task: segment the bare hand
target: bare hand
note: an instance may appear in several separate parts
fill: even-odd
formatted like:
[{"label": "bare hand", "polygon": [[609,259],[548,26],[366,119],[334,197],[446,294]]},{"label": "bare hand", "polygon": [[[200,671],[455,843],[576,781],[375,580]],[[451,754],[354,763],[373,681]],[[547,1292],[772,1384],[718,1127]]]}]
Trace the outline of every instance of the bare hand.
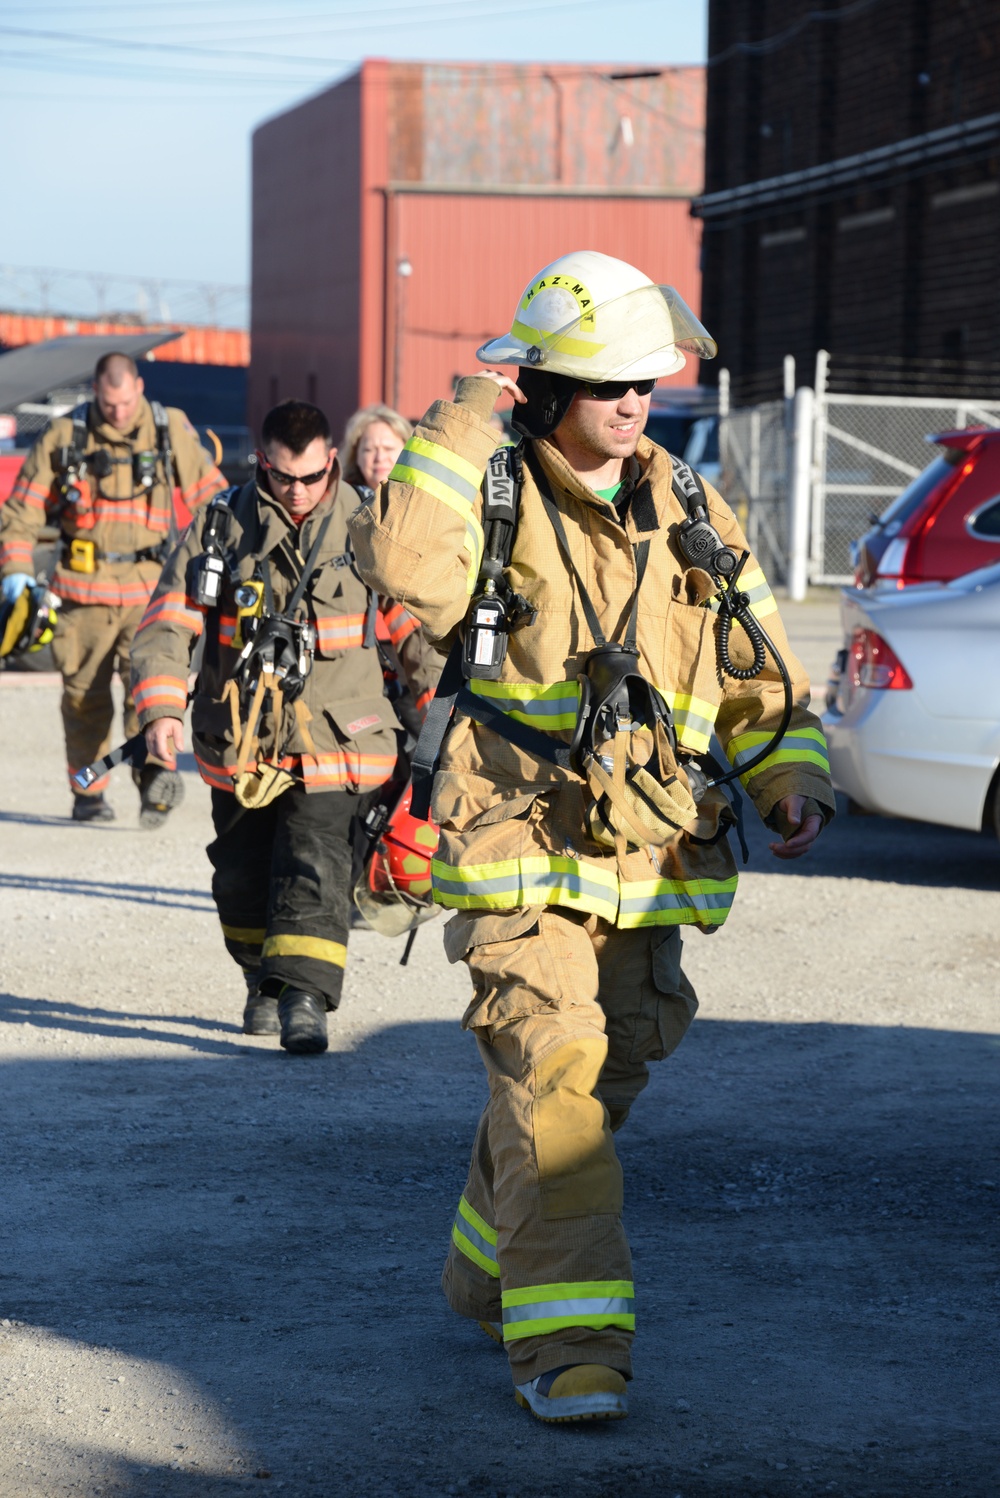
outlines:
[{"label": "bare hand", "polygon": [[148,725],[144,734],[148,755],[165,765],[170,770],[176,770],[176,754],[184,751],[184,728],[182,720],[171,717],[161,717]]},{"label": "bare hand", "polygon": [[517,385],[511,378],[499,371],[488,370],[477,371],[476,377],[492,380],[498,385],[501,391],[510,394],[516,403],[526,403],[527,398]]},{"label": "bare hand", "polygon": [[823,827],[823,818],[816,814],[810,815],[800,827],[803,806],[806,798],[799,795],[784,797],[778,804],[784,812],[789,822],[800,829],[791,833],[785,841],[769,843],[769,849],[775,857],[785,860],[795,859],[806,853],[818,837]]}]

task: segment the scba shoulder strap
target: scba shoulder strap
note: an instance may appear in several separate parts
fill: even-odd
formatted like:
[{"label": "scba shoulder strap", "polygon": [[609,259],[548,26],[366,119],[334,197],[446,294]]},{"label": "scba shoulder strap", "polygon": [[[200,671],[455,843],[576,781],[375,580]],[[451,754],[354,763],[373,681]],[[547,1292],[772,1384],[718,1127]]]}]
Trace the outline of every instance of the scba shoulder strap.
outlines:
[{"label": "scba shoulder strap", "polygon": [[518,524],[523,476],[524,439],[519,444],[498,446],[488,460],[482,483],[482,520],[485,548],[476,587],[464,624],[452,646],[435,693],[428,707],[411,763],[413,815],[424,820],[428,816],[433,777],[456,706],[481,723],[507,732],[511,741],[531,752],[557,753],[569,768],[569,747],[551,744],[527,725],[522,725],[467,689],[465,682],[471,679],[496,679],[501,675],[510,630],[534,618],[534,611],[507,583],[505,571],[511,559]]}]

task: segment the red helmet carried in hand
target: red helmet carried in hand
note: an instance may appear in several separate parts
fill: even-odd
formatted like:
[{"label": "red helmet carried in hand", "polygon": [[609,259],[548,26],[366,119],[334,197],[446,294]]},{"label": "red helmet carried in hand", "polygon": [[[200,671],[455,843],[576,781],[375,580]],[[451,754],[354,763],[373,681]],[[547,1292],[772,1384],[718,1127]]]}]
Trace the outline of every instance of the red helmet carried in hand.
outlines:
[{"label": "red helmet carried in hand", "polygon": [[[410,812],[412,788],[409,784],[373,839],[371,853],[353,891],[355,904],[367,923],[380,934],[391,937],[401,935],[438,912],[432,901],[431,861],[438,845],[439,831],[433,822],[416,818]],[[377,805],[369,815],[377,818],[385,810]]]}]

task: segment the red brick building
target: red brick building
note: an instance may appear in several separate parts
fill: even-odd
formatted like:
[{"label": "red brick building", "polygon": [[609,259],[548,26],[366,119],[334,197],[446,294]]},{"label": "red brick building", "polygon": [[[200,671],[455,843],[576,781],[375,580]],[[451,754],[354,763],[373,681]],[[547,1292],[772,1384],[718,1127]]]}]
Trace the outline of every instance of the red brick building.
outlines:
[{"label": "red brick building", "polygon": [[843,388],[973,390],[980,394],[1000,395],[1000,298],[996,261],[1000,232],[1000,6],[993,0],[829,0],[818,9],[814,0],[710,0],[705,192],[694,207],[703,224],[703,320],[720,342],[720,362],[732,370],[736,398],[778,393],[782,356],[791,352],[807,371],[818,348],[831,350],[833,379]]}]

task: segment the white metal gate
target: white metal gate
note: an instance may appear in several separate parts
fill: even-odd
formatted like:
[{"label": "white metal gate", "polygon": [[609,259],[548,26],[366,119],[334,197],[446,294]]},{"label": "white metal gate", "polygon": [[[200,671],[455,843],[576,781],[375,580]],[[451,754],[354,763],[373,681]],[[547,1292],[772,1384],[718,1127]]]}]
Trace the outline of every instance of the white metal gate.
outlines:
[{"label": "white metal gate", "polygon": [[973,425],[1000,426],[1000,403],[932,397],[892,397],[832,394],[825,390],[827,358],[822,354],[817,362],[812,491],[808,573],[811,583],[840,585],[854,580],[849,545],[868,529],[872,515],[877,515],[931,462],[937,451],[927,443],[927,436]]},{"label": "white metal gate", "polygon": [[871,522],[933,459],[936,453],[927,436],[977,425],[1000,427],[1000,402],[959,398],[833,394],[827,390],[828,353],[817,355],[815,387],[794,389],[794,364],[786,359],[785,399],[732,410],[721,396],[729,381],[720,381],[720,488],[740,520],[756,555],[772,581],[787,584],[792,597],[804,597],[807,583],[842,586],[854,580],[849,546],[867,531]]}]

